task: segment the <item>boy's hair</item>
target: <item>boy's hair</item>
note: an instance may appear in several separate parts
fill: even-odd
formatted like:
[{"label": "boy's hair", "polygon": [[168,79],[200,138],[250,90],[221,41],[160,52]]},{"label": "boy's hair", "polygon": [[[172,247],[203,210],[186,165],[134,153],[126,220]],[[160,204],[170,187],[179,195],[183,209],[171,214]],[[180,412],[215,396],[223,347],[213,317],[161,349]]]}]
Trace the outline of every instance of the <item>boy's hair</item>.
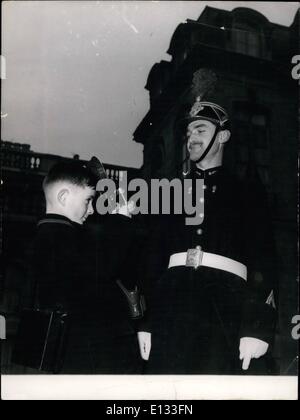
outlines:
[{"label": "boy's hair", "polygon": [[65,181],[77,186],[84,187],[88,187],[95,188],[97,184],[97,178],[93,172],[82,163],[73,161],[69,162],[60,162],[55,164],[50,170],[43,182],[43,187],[44,191],[51,185],[56,183]]}]

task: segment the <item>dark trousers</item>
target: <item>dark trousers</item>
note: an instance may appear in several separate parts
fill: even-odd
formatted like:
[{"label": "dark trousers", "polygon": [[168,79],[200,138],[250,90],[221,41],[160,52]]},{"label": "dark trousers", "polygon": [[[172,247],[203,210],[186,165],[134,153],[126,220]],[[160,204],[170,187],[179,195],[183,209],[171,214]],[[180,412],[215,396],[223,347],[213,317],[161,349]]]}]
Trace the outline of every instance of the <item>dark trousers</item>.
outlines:
[{"label": "dark trousers", "polygon": [[126,335],[110,336],[105,335],[78,337],[71,337],[68,342],[61,374],[113,374],[117,375],[128,374],[140,374],[142,371],[142,361],[140,356],[137,338],[136,334],[130,334]]}]

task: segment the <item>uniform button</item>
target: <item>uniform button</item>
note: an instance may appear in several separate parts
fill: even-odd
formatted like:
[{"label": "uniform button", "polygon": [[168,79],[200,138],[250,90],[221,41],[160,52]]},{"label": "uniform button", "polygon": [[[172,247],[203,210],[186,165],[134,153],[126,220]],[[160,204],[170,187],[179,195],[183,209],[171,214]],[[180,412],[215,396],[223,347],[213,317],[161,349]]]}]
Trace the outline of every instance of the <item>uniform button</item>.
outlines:
[{"label": "uniform button", "polygon": [[204,203],[204,198],[200,198],[200,203]]},{"label": "uniform button", "polygon": [[202,235],[203,231],[202,229],[198,229],[197,231],[197,235]]}]

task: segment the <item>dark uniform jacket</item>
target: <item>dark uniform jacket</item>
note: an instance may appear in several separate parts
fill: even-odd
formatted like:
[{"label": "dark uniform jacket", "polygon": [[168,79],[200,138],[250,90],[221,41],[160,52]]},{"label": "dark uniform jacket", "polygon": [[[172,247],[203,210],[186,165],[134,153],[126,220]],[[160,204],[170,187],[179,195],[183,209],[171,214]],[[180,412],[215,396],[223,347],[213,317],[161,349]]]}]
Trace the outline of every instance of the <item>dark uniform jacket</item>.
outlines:
[{"label": "dark uniform jacket", "polygon": [[139,360],[138,347],[135,329],[130,320],[126,299],[115,282],[117,275],[124,283],[125,287],[131,288],[131,284],[127,283],[126,268],[120,273],[120,254],[119,250],[122,245],[124,258],[129,253],[131,238],[127,235],[130,231],[126,217],[119,215],[115,215],[108,217],[101,227],[83,227],[62,216],[47,214],[38,224],[37,233],[33,246],[30,272],[32,283],[36,285],[35,302],[41,309],[57,309],[69,312],[69,323],[63,369],[60,373],[80,373],[84,374],[95,373],[137,373]]},{"label": "dark uniform jacket", "polygon": [[[149,246],[145,255],[145,285],[148,302],[148,311],[147,322],[144,328],[152,333],[152,348],[148,365],[148,373],[172,374],[183,373],[232,374],[240,371],[239,350],[239,338],[244,337],[254,337],[272,344],[275,321],[275,311],[271,304],[276,272],[272,236],[264,191],[251,183],[243,184],[220,167],[206,171],[194,170],[189,177],[193,179],[204,178],[204,222],[198,226],[187,226],[185,222],[186,214],[154,217],[149,237]],[[248,282],[229,272],[203,266],[197,269],[181,266],[168,269],[170,255],[177,253],[184,252],[199,245],[204,252],[212,253],[233,259],[248,266]]]}]

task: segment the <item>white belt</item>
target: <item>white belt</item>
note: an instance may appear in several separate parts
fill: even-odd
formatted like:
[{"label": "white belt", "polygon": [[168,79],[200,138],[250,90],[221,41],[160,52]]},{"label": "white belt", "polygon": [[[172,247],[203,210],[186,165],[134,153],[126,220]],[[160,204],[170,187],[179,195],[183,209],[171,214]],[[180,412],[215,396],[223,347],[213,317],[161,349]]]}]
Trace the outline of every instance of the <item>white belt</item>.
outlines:
[{"label": "white belt", "polygon": [[236,261],[232,259],[215,254],[203,252],[199,246],[195,249],[191,249],[186,252],[174,254],[170,257],[169,268],[179,266],[183,266],[192,267],[197,269],[202,266],[213,268],[229,272],[238,276],[247,282],[247,267],[243,264]]}]

